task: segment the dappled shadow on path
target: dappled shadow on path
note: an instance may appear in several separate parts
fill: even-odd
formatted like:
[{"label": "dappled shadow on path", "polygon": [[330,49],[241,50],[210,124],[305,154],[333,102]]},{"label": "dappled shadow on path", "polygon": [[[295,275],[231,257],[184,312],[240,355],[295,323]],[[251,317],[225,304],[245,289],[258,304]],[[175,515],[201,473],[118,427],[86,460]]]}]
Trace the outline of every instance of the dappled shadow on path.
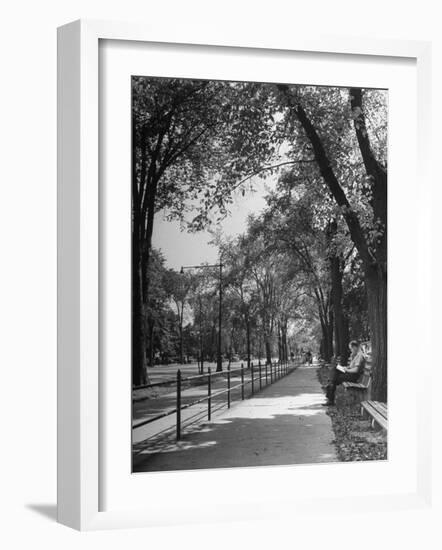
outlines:
[{"label": "dappled shadow on path", "polygon": [[322,392],[306,392],[295,395],[288,389],[282,389],[269,396],[258,394],[250,405],[245,401],[217,420],[205,424],[190,434],[186,434],[180,442],[168,441],[159,442],[141,452],[134,460],[134,472],[259,466],[262,465],[277,465],[300,464],[336,461],[332,442],[333,438],[330,421],[322,407],[323,397]]}]

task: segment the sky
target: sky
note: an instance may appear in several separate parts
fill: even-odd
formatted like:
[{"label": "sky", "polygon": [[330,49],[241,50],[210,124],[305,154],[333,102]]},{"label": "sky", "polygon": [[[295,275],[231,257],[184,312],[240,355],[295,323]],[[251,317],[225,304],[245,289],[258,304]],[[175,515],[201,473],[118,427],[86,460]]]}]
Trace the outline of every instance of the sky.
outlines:
[{"label": "sky", "polygon": [[[180,270],[181,266],[198,265],[205,263],[218,263],[218,253],[217,248],[209,243],[212,239],[212,235],[206,231],[191,233],[181,229],[179,220],[171,222],[164,219],[164,212],[159,212],[155,217],[152,243],[154,248],[160,249],[163,254],[167,267]],[[233,237],[242,233],[246,230],[248,214],[257,214],[265,208],[265,197],[269,190],[274,188],[277,178],[273,176],[264,180],[256,178],[253,185],[254,191],[246,190],[244,197],[241,193],[236,193],[234,202],[230,207],[230,215],[216,226],[214,224],[213,229],[221,229],[223,235]]]}]

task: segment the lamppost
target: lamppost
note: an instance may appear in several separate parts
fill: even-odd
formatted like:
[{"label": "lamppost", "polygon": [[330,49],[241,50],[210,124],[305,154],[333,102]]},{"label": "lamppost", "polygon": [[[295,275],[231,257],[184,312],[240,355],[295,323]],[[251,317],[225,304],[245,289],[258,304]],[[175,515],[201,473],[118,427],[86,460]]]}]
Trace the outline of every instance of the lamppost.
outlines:
[{"label": "lamppost", "polygon": [[215,268],[219,268],[219,303],[218,326],[218,335],[217,358],[217,366],[216,371],[218,372],[222,371],[221,341],[222,321],[222,271],[223,265],[221,262],[218,264],[206,265],[182,266],[180,272],[183,275],[185,269],[194,269]]}]

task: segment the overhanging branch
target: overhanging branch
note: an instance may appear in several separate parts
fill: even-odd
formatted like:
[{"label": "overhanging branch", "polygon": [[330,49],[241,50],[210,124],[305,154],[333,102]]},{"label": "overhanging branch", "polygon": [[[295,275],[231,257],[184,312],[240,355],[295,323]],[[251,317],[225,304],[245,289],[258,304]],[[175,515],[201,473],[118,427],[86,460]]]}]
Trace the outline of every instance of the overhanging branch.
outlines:
[{"label": "overhanging branch", "polygon": [[308,116],[299,101],[293,101],[288,85],[281,84],[277,87],[285,96],[289,106],[293,111],[304,130],[312,146],[315,158],[323,178],[336,202],[339,207],[346,222],[352,239],[356,246],[364,262],[370,263],[371,261],[366,240],[358,218],[356,214],[353,210],[334,172],[320,137]]}]

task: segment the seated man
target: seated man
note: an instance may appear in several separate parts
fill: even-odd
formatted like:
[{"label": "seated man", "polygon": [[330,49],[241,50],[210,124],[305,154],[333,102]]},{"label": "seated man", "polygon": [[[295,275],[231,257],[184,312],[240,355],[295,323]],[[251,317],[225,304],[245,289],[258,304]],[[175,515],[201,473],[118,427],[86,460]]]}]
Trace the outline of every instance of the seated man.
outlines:
[{"label": "seated man", "polygon": [[335,369],[330,382],[327,386],[326,391],[326,395],[328,400],[325,405],[334,405],[335,397],[336,387],[346,381],[353,382],[357,382],[365,366],[365,359],[359,342],[355,341],[351,341],[349,345],[351,352],[351,360],[348,367],[343,367],[338,365]]}]

